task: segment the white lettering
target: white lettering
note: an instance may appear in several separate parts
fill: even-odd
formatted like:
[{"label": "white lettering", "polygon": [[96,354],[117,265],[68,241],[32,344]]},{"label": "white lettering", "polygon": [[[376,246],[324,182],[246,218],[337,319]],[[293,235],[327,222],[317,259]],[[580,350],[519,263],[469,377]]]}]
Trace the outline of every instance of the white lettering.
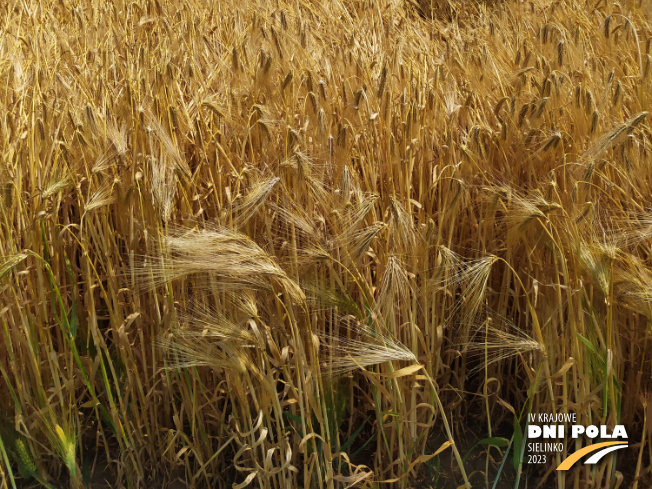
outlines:
[{"label": "white lettering", "polygon": [[622,425],[616,425],[612,436],[615,438],[617,437],[621,437],[628,438],[628,436],[624,426]]},{"label": "white lettering", "polygon": [[586,428],[586,434],[589,438],[593,439],[593,438],[597,437],[600,432],[600,430],[596,427],[598,426],[591,425]]},{"label": "white lettering", "polygon": [[541,435],[542,431],[540,426],[530,424],[529,426],[528,424],[528,438],[539,438]]},{"label": "white lettering", "polygon": [[554,425],[544,425],[543,428],[543,438],[555,438],[556,432],[556,426]]}]

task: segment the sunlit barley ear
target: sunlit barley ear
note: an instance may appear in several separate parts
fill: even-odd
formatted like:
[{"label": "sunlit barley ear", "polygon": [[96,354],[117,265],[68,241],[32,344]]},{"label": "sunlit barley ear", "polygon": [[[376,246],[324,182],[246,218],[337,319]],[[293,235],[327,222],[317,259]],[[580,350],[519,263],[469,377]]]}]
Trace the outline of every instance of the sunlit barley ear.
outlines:
[{"label": "sunlit barley ear", "polygon": [[469,330],[469,340],[459,343],[460,350],[466,352],[466,359],[473,364],[478,364],[469,369],[469,373],[475,373],[495,363],[501,362],[511,357],[531,352],[544,352],[543,346],[533,339],[522,330],[505,318],[499,318],[494,314],[481,321],[475,322]]},{"label": "sunlit barley ear", "polygon": [[430,286],[439,289],[444,289],[450,287],[458,287],[467,284],[471,284],[472,289],[477,288],[474,284],[478,282],[481,284],[486,282],[486,277],[492,265],[498,258],[491,255],[486,257],[468,260],[457,253],[444,246],[440,246],[438,249],[437,265],[430,281]]},{"label": "sunlit barley ear", "polygon": [[115,159],[116,154],[109,149],[107,149],[99,154],[94,163],[91,170],[92,173],[101,173],[106,171],[110,168],[111,164]]},{"label": "sunlit barley ear", "polygon": [[519,233],[524,232],[532,223],[539,219],[546,220],[548,215],[552,212],[562,209],[561,205],[557,203],[548,201],[541,195],[537,193],[530,196],[522,196],[515,193],[511,197],[511,205],[509,206],[508,213],[504,220],[508,229]]},{"label": "sunlit barley ear", "polygon": [[[198,337],[229,341],[239,344],[243,347],[255,347],[258,340],[254,334],[249,329],[246,324],[240,323],[235,323],[224,314],[221,307],[211,306],[204,304],[193,304],[182,310],[178,310],[176,314],[179,323],[179,327],[175,334],[189,338],[194,338]],[[257,345],[260,347],[265,345]]]},{"label": "sunlit barley ear", "polygon": [[127,126],[123,124],[118,128],[117,124],[113,122],[107,122],[106,128],[107,138],[116,154],[119,158],[123,158],[126,156],[128,141],[127,139],[130,131],[128,131]]},{"label": "sunlit barley ear", "polygon": [[583,164],[590,164],[603,155],[608,150],[623,142],[645,119],[648,113],[643,111],[623,123],[618,125],[598,138],[582,155],[580,161]]},{"label": "sunlit barley ear", "polygon": [[458,318],[454,327],[459,341],[464,341],[468,339],[472,325],[476,322],[477,316],[483,308],[489,275],[493,265],[498,259],[495,255],[472,260],[466,260],[458,254],[447,248],[442,246],[439,250],[438,266],[433,276],[430,280],[430,285],[439,290],[445,290],[452,294],[459,290],[460,296],[449,316]]},{"label": "sunlit barley ear", "polygon": [[104,144],[104,148],[97,157],[92,167],[92,173],[99,173],[107,171],[111,166],[117,162],[123,162],[127,155],[128,143],[128,136],[129,132],[126,126],[122,124],[119,129],[114,122],[107,122],[105,131],[106,137]]},{"label": "sunlit barley ear", "polygon": [[[361,224],[373,208],[378,199],[378,194],[370,194],[362,197],[359,202],[346,206],[339,215],[340,219],[339,228],[342,229],[341,234],[345,235],[352,231],[358,229]],[[349,196],[344,202],[350,203],[352,190],[350,188],[347,192]]]},{"label": "sunlit barley ear", "polygon": [[340,249],[340,256],[350,256],[355,262],[366,252],[372,240],[385,226],[383,223],[375,223],[368,227],[363,227],[364,220],[370,213],[378,197],[373,195],[364,196],[361,201],[354,204],[348,200],[343,210],[333,211],[334,219],[337,223],[337,234],[329,239],[328,247],[333,250]]},{"label": "sunlit barley ear", "polygon": [[362,258],[366,254],[375,238],[377,237],[382,230],[386,229],[387,225],[382,222],[375,222],[369,226],[361,229],[353,233],[348,233],[345,235],[338,238],[338,244],[341,248],[346,250],[347,254],[356,262]]},{"label": "sunlit barley ear", "polygon": [[191,172],[187,162],[174,143],[172,139],[152,112],[147,112],[145,119],[147,124],[146,128],[150,146],[158,148],[157,154],[148,154],[149,166],[149,177],[151,181],[152,200],[160,212],[162,219],[166,222],[170,220],[177,191],[178,181],[190,178]]},{"label": "sunlit barley ear", "polygon": [[331,192],[327,191],[324,182],[322,181],[323,175],[323,165],[318,165],[316,161],[304,152],[300,151],[294,151],[293,156],[281,163],[281,168],[287,168],[292,170],[300,182],[305,185],[314,198],[314,201],[323,205],[327,205],[327,203],[332,201],[334,197]]},{"label": "sunlit barley ear", "polygon": [[43,199],[46,199],[68,188],[72,187],[73,183],[72,179],[70,174],[62,172],[53,175],[50,181],[44,189],[42,193]]},{"label": "sunlit barley ear", "polygon": [[343,170],[342,177],[340,185],[340,197],[342,202],[346,203],[350,201],[352,188],[351,174],[349,170],[348,166],[345,166]]},{"label": "sunlit barley ear", "polygon": [[158,210],[162,219],[166,222],[170,220],[172,212],[174,200],[177,192],[177,182],[172,168],[164,161],[156,159],[151,156],[148,159],[149,176],[151,183],[152,201]]},{"label": "sunlit barley ear", "polygon": [[395,197],[390,197],[390,203],[389,207],[391,219],[389,224],[391,231],[391,238],[396,241],[396,252],[404,254],[407,253],[412,253],[416,245],[417,237],[414,228],[414,224],[412,216],[407,212],[402,204]]},{"label": "sunlit barley ear", "polygon": [[379,316],[388,321],[394,320],[394,311],[400,309],[401,305],[409,303],[411,287],[407,272],[403,263],[395,256],[390,256],[380,283],[379,292],[376,302],[376,310]]},{"label": "sunlit barley ear", "polygon": [[418,363],[414,353],[398,341],[391,337],[385,328],[364,326],[354,318],[350,318],[349,324],[354,324],[350,331],[350,338],[345,336],[346,330],[340,327],[340,334],[335,336],[324,333],[320,334],[321,344],[329,350],[330,360],[322,362],[322,370],[326,375],[334,377],[344,375],[359,369],[392,361],[404,361]]},{"label": "sunlit barley ear", "polygon": [[172,168],[179,177],[188,178],[192,175],[187,162],[175,144],[170,136],[153,113],[149,112],[146,119],[149,128],[156,141],[159,143],[160,157],[171,162]]},{"label": "sunlit barley ear", "polygon": [[256,295],[255,291],[250,289],[225,294],[226,302],[233,307],[233,308],[241,313],[243,318],[257,320],[259,311],[258,310]]},{"label": "sunlit barley ear", "polygon": [[145,257],[137,272],[142,282],[157,287],[171,281],[186,277],[196,277],[200,279],[195,285],[198,291],[203,288],[224,291],[250,288],[272,292],[277,285],[296,303],[301,303],[306,299],[301,289],[271,257],[247,236],[233,230],[222,228],[216,228],[199,230],[178,227],[170,229],[169,235],[164,237],[164,248],[162,257]]},{"label": "sunlit barley ear", "polygon": [[269,209],[273,211],[276,218],[277,223],[275,224],[278,228],[279,233],[285,232],[289,229],[294,228],[293,231],[307,242],[316,243],[322,248],[327,248],[326,243],[323,235],[320,231],[317,222],[316,216],[309,212],[307,209],[292,201],[288,201],[283,206],[272,203],[268,204]]},{"label": "sunlit barley ear", "polygon": [[432,271],[432,275],[429,280],[429,286],[436,290],[442,290],[449,286],[455,286],[459,284],[459,281],[451,282],[452,278],[450,277],[455,277],[459,267],[463,260],[463,258],[457,253],[444,246],[440,246],[436,248],[436,255],[435,266]]},{"label": "sunlit barley ear", "polygon": [[478,260],[460,272],[465,281],[462,284],[462,302],[460,303],[461,311],[462,328],[460,332],[463,338],[467,338],[469,334],[469,328],[484,304],[489,276],[493,265],[498,259],[493,256],[489,256]]},{"label": "sunlit barley ear", "polygon": [[614,294],[617,301],[635,312],[640,313],[652,319],[652,275],[640,258],[628,254],[623,256],[622,260],[614,270],[613,278],[614,284]]},{"label": "sunlit barley ear", "polygon": [[648,211],[639,212],[628,212],[625,217],[617,218],[613,219],[613,224],[614,230],[612,233],[612,240],[615,245],[625,248],[632,247],[647,242],[652,236],[652,211]]},{"label": "sunlit barley ear", "polygon": [[259,182],[251,187],[243,198],[239,201],[235,201],[229,213],[234,217],[234,227],[241,228],[266,202],[268,198],[281,179],[277,177],[276,177]]},{"label": "sunlit barley ear", "polygon": [[198,367],[208,367],[217,371],[223,370],[241,374],[248,372],[259,374],[257,367],[249,358],[245,349],[241,345],[227,341],[210,341],[192,336],[181,334],[159,339],[157,343],[162,350],[168,352],[169,357],[168,364],[170,368],[176,369]]},{"label": "sunlit barley ear", "polygon": [[578,255],[580,263],[585,271],[587,272],[591,282],[595,284],[602,292],[605,296],[609,295],[610,286],[612,281],[612,263],[619,252],[618,248],[597,242],[592,242],[580,241],[578,248]]},{"label": "sunlit barley ear", "polygon": [[84,206],[84,214],[85,214],[94,210],[102,207],[107,206],[115,202],[115,198],[112,194],[113,190],[113,184],[110,182],[108,182],[94,192]]},{"label": "sunlit barley ear", "polygon": [[260,371],[252,354],[265,349],[265,341],[260,329],[253,320],[246,321],[236,324],[215,308],[196,304],[185,310],[177,311],[178,327],[171,333],[159,338],[157,344],[168,353],[169,367],[174,368],[208,367],[214,370],[224,370],[242,374],[247,371],[260,377]]},{"label": "sunlit barley ear", "polygon": [[444,103],[446,115],[450,119],[459,112],[459,110],[462,106],[458,101],[458,91],[457,87],[453,85],[448,87],[444,94]]}]

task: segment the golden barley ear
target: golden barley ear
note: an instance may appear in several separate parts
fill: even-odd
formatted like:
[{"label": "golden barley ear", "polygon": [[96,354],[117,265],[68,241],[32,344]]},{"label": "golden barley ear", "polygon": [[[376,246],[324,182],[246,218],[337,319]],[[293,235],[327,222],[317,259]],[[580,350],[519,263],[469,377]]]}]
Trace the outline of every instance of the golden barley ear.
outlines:
[{"label": "golden barley ear", "polygon": [[294,301],[301,304],[305,299],[305,295],[295,281],[261,248],[247,236],[236,231],[224,228],[207,228],[203,229],[176,227],[171,227],[163,240],[160,257],[144,257],[137,273],[144,283],[148,282],[155,288],[168,282],[188,277],[197,277],[201,280],[196,284],[197,290],[228,290],[252,288],[272,292],[277,284]]}]

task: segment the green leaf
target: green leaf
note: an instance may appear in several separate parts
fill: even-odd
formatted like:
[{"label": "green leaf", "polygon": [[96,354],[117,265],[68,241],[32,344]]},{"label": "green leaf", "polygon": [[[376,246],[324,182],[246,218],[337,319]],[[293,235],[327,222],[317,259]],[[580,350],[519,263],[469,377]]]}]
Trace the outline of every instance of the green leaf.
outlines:
[{"label": "green leaf", "polygon": [[377,432],[374,432],[371,437],[367,440],[365,442],[359,449],[350,456],[351,459],[355,458],[358,454],[362,452],[362,451],[371,441],[375,439]]},{"label": "green leaf", "polygon": [[463,463],[468,458],[475,448],[476,448],[480,445],[490,446],[494,446],[500,448],[506,447],[509,443],[508,439],[500,437],[491,437],[485,438],[480,440],[474,444],[470,450],[466,453],[462,459]]},{"label": "green leaf", "polygon": [[524,443],[523,434],[520,424],[520,422],[515,416],[514,421],[514,435],[513,440],[514,451],[512,461],[513,466],[516,471],[521,463],[522,452],[522,448]]},{"label": "green leaf", "polygon": [[72,303],[72,308],[69,323],[69,331],[72,338],[75,339],[76,337],[78,324],[77,301],[76,303],[77,291],[77,285],[74,279],[72,268],[69,258],[65,255],[65,260],[66,268],[73,292],[71,301]]},{"label": "green leaf", "polygon": [[368,419],[367,418],[360,426],[345,442],[345,443],[341,445],[340,450],[340,451],[345,452],[349,446],[359,435],[367,423]]},{"label": "green leaf", "polygon": [[493,446],[500,448],[506,447],[509,443],[509,440],[505,438],[501,437],[489,437],[491,438],[486,438],[479,441],[478,444],[484,445]]},{"label": "green leaf", "polygon": [[589,340],[577,332],[577,336],[580,341],[593,353],[598,356],[600,356],[598,352]]},{"label": "green leaf", "polygon": [[104,421],[114,434],[117,434],[117,429],[113,420],[110,414],[105,407],[101,404],[99,404],[98,407],[102,416],[102,418]]}]

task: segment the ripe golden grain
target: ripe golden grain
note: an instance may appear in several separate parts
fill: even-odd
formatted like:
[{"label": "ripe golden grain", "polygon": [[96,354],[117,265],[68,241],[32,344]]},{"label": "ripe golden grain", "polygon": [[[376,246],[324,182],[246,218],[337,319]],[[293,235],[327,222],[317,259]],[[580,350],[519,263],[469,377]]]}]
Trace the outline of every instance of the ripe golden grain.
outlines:
[{"label": "ripe golden grain", "polygon": [[[612,487],[614,473],[642,484],[647,470],[645,408],[638,400],[650,397],[650,371],[652,158],[648,116],[652,25],[645,4],[593,2],[589,9],[574,2],[412,2],[168,1],[128,2],[7,0],[0,8],[6,19],[0,44],[0,320],[0,487],[61,483],[79,489],[102,476],[115,487],[164,486],[180,478],[190,488],[411,487],[436,483],[427,478],[434,466],[444,486],[523,486],[524,461],[503,446],[472,450],[478,439],[499,440],[524,419],[518,413],[569,411],[585,424],[626,424],[639,459],[608,458],[591,471],[528,473],[528,483],[566,487]],[[105,474],[88,474],[89,458],[107,462]],[[499,471],[500,459],[518,468]]]}]

